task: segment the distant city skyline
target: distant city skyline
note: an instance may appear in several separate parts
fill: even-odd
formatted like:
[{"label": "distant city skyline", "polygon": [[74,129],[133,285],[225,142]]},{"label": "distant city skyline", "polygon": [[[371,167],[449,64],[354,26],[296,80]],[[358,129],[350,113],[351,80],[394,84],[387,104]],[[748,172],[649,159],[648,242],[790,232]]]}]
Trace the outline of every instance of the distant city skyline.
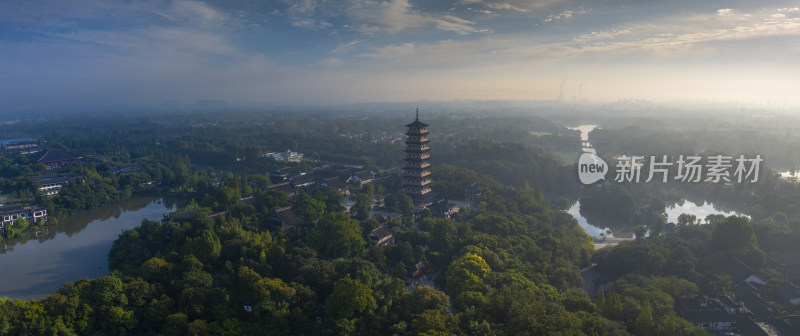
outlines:
[{"label": "distant city skyline", "polygon": [[309,104],[431,100],[581,100],[605,102],[623,99],[642,99],[661,102],[674,100],[736,102],[800,107],[800,1],[652,1],[612,0],[603,2],[558,0],[462,0],[444,1],[384,0],[210,1],[178,0],[107,1],[91,0],[0,1],[0,113],[53,108],[122,106],[225,101],[250,104]]}]

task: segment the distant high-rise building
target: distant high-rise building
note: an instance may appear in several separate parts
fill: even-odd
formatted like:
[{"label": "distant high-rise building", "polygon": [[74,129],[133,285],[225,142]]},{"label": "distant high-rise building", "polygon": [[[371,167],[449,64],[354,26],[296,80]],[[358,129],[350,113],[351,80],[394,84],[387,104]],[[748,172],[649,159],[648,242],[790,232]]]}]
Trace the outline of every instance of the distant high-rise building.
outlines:
[{"label": "distant high-rise building", "polygon": [[428,203],[431,189],[430,186],[432,182],[431,177],[429,148],[429,140],[427,136],[429,133],[426,128],[428,125],[419,120],[419,110],[417,108],[415,121],[407,125],[407,138],[405,142],[407,146],[405,150],[406,155],[404,159],[403,188],[405,193],[413,199],[415,204],[424,204]]}]

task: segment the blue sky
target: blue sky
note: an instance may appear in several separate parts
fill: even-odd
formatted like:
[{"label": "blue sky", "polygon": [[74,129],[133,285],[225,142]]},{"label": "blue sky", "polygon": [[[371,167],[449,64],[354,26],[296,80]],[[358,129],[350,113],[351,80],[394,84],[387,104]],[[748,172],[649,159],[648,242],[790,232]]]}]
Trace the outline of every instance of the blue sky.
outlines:
[{"label": "blue sky", "polygon": [[731,101],[800,105],[800,1],[655,1],[607,0],[603,1],[439,0],[345,0],[205,1],[183,0],[100,1],[94,0],[1,0],[0,9],[0,109],[15,111],[39,108],[160,104],[163,100],[192,104],[199,100],[223,100],[246,103],[322,103],[470,99],[555,99],[563,82],[565,96],[598,101],[638,98],[658,101],[683,100]]}]

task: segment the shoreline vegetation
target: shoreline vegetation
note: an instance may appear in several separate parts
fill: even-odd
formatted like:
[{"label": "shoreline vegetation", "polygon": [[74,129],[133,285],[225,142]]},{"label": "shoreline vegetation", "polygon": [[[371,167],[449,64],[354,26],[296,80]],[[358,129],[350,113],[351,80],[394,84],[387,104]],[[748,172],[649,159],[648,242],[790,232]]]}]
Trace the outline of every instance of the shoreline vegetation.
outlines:
[{"label": "shoreline vegetation", "polygon": [[[79,154],[89,161],[65,169],[86,180],[66,183],[57,196],[42,196],[28,178],[34,171],[22,156],[3,156],[0,189],[26,202],[47,205],[57,214],[72,214],[128,198],[151,184],[187,203],[179,216],[148,222],[121,234],[109,252],[110,276],[72,281],[42,300],[0,300],[0,334],[364,334],[491,334],[706,335],[674,307],[684,298],[737,296],[743,280],[718,265],[741,265],[764,282],[758,289],[781,316],[800,312],[775,290],[784,282],[796,280],[770,263],[770,255],[797,253],[794,242],[800,237],[800,187],[766,175],[760,184],[724,185],[706,183],[689,186],[613,184],[584,188],[581,204],[596,215],[610,217],[619,230],[631,230],[638,238],[595,251],[592,240],[569,213],[569,196],[580,191],[574,168],[554,157],[580,151],[580,135],[542,117],[512,116],[508,118],[434,115],[424,121],[431,125],[432,190],[443,197],[463,201],[466,186],[480,184],[482,192],[468,206],[441,219],[430,209],[415,212],[397,177],[405,118],[371,115],[342,119],[308,112],[283,119],[283,114],[232,113],[223,121],[205,113],[91,119],[85,123],[43,120],[35,126],[21,122],[12,129],[20,138],[36,136],[51,145]],[[682,192],[747,206],[749,217],[708,216],[706,226],[687,216],[673,226],[664,219],[665,203]],[[591,136],[600,153],[616,153],[616,146],[637,152],[653,147],[647,132],[621,132],[605,125]],[[377,173],[373,182],[349,179],[344,183],[298,183],[303,180],[315,181],[315,170],[328,162],[327,171],[344,171],[347,165]],[[271,149],[306,152],[306,161],[290,163],[263,156]],[[112,163],[137,163],[143,171],[119,176],[111,170]],[[401,214],[395,217],[372,216],[374,207]],[[580,269],[591,268],[600,278],[582,279]],[[580,288],[604,284],[593,298]],[[349,210],[341,206],[346,196],[355,202]],[[376,234],[393,236],[390,244],[376,238]],[[283,173],[306,177],[286,182]],[[620,143],[618,138],[632,134],[638,137]]]}]

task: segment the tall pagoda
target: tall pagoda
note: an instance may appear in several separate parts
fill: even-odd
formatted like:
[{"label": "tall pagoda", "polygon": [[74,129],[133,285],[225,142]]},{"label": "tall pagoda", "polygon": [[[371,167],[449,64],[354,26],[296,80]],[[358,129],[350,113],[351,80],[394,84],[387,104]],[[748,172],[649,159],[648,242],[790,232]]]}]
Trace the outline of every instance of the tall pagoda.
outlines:
[{"label": "tall pagoda", "polygon": [[407,125],[407,138],[405,142],[407,146],[405,150],[406,155],[404,159],[403,188],[405,193],[413,199],[415,204],[424,204],[429,203],[432,179],[430,177],[431,173],[430,168],[429,141],[427,137],[429,133],[426,128],[428,125],[419,120],[419,111],[417,107],[415,121]]}]

